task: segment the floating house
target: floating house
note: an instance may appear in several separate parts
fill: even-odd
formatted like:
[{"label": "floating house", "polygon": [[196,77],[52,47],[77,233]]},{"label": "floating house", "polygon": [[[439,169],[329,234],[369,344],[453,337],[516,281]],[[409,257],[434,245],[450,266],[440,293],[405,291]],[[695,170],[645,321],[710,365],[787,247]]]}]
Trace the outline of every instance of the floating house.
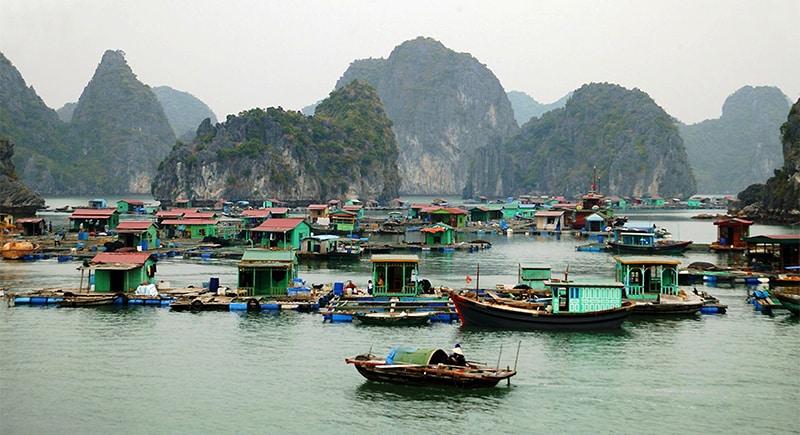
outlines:
[{"label": "floating house", "polygon": [[311,226],[302,218],[273,218],[267,220],[257,227],[253,228],[248,231],[251,240],[259,246],[278,249],[298,249],[300,246],[300,241],[311,235]]},{"label": "floating house", "polygon": [[616,264],[615,268],[616,280],[623,283],[625,288],[625,298],[635,301],[634,313],[649,314],[689,314],[699,312],[704,302],[702,298],[690,293],[688,294],[679,289],[678,277],[680,261],[662,258],[630,256],[632,257],[615,257]]},{"label": "floating house", "polygon": [[417,296],[421,291],[418,278],[419,274],[419,258],[414,255],[403,255],[377,254],[372,256],[373,274],[372,278],[374,285],[373,295],[378,296]]},{"label": "floating house", "polygon": [[176,237],[196,239],[202,239],[206,237],[216,237],[218,233],[218,221],[215,219],[182,219],[165,219],[160,223],[168,238]]},{"label": "floating house", "polygon": [[115,230],[118,235],[118,240],[122,241],[125,247],[139,248],[143,251],[147,251],[149,247],[158,248],[159,242],[157,235],[157,230],[155,224],[150,221],[121,221]]},{"label": "floating house", "polygon": [[34,236],[43,235],[46,231],[46,225],[44,219],[36,217],[29,218],[21,218],[17,219],[15,224],[17,228],[21,228],[23,235],[27,237]]},{"label": "floating house", "polygon": [[424,236],[423,245],[454,245],[456,242],[456,234],[454,228],[444,223],[436,223],[436,224],[424,227],[420,229],[420,233]]},{"label": "floating house", "polygon": [[240,217],[245,228],[252,228],[256,227],[271,217],[272,217],[272,211],[269,209],[250,209],[246,210],[243,210]]},{"label": "floating house", "polygon": [[583,230],[590,232],[604,232],[609,225],[609,222],[611,218],[603,214],[597,212],[591,214],[584,219]]},{"label": "floating house", "polygon": [[310,204],[308,207],[308,219],[313,223],[317,222],[320,218],[328,219],[329,206],[326,204]]},{"label": "floating house", "polygon": [[455,228],[461,228],[466,227],[468,212],[469,211],[455,207],[429,206],[423,206],[415,205],[411,207],[412,217],[417,217],[430,224],[443,223]]},{"label": "floating house", "polygon": [[103,209],[107,207],[107,203],[105,199],[101,199],[99,198],[97,199],[93,199],[88,201],[88,204],[89,208],[98,209]]},{"label": "floating house", "polygon": [[152,254],[144,252],[121,253],[115,252],[98,253],[89,263],[90,271],[94,273],[94,290],[98,292],[128,292],[139,286],[141,282],[146,280],[152,283],[156,272],[156,259]]},{"label": "floating house", "polygon": [[173,208],[185,209],[189,209],[192,208],[192,204],[191,200],[187,199],[178,199],[174,203]]},{"label": "floating house", "polygon": [[717,251],[742,251],[746,249],[748,244],[744,239],[749,236],[749,229],[754,222],[738,218],[729,218],[715,221],[713,225],[717,226],[717,240],[711,243],[710,248]]},{"label": "floating house", "polygon": [[561,210],[543,210],[535,213],[534,217],[536,222],[536,229],[540,231],[561,231],[564,227],[565,211]]},{"label": "floating house", "polygon": [[499,220],[503,218],[504,209],[502,204],[487,204],[473,207],[468,210],[471,222],[488,222],[494,220]]},{"label": "floating house", "polygon": [[355,214],[356,219],[363,219],[365,216],[365,207],[361,204],[347,204],[342,207],[342,210]]},{"label": "floating house", "polygon": [[351,234],[357,231],[358,227],[358,217],[356,213],[345,210],[336,210],[328,214],[330,221],[328,228],[333,231],[341,233]]},{"label": "floating house", "polygon": [[336,235],[314,235],[303,238],[300,242],[300,248],[297,253],[297,257],[315,259],[329,259],[330,253],[335,252],[337,248],[336,244],[340,237]]},{"label": "floating house", "polygon": [[121,214],[146,213],[145,203],[140,200],[118,200],[116,210]]},{"label": "floating house", "polygon": [[248,296],[268,295],[273,296],[286,296],[288,289],[292,287],[297,277],[297,258],[294,250],[280,250],[246,249],[238,265],[238,292],[243,295]]},{"label": "floating house", "polygon": [[69,219],[72,223],[73,230],[78,231],[101,232],[113,230],[119,225],[119,212],[115,209],[95,209],[89,208],[87,209],[77,209],[70,215]]},{"label": "floating house", "polygon": [[769,272],[780,272],[794,270],[789,268],[795,268],[800,265],[800,234],[788,234],[786,235],[761,235],[742,238],[748,245],[747,254],[755,270]]},{"label": "floating house", "polygon": [[156,222],[160,227],[164,220],[173,220],[182,219],[186,210],[178,209],[173,209],[171,210],[161,210],[155,213]]}]

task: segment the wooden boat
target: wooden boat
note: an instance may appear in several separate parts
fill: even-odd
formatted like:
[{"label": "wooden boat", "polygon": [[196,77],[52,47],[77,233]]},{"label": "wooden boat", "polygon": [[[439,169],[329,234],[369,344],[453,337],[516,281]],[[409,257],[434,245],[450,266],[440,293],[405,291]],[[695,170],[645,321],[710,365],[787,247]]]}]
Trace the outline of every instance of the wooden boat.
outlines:
[{"label": "wooden boat", "polygon": [[99,294],[95,293],[85,294],[73,294],[68,292],[64,294],[63,298],[57,301],[57,304],[62,307],[90,307],[112,305],[119,295],[114,294]]},{"label": "wooden boat", "polygon": [[608,241],[609,250],[617,254],[627,253],[630,254],[679,254],[686,250],[694,242],[690,241],[677,241],[669,239],[657,239],[650,237],[646,237],[653,240],[649,242],[635,243],[629,243],[624,241]]},{"label": "wooden boat", "polygon": [[774,289],[770,291],[770,294],[780,301],[781,305],[792,313],[796,315],[800,314],[800,291],[796,290],[795,291],[783,290],[776,290]]},{"label": "wooden boat", "polygon": [[620,282],[594,282],[548,281],[544,284],[549,288],[555,302],[531,302],[500,298],[491,292],[486,292],[486,297],[479,297],[477,292],[467,291],[450,294],[452,299],[463,325],[510,329],[541,330],[597,330],[618,328],[630,314],[635,304],[630,301],[623,302],[622,295],[624,287]]},{"label": "wooden boat", "polygon": [[690,314],[699,313],[704,303],[704,299],[698,295],[686,292],[678,287],[679,282],[678,273],[679,261],[667,258],[662,258],[643,256],[632,256],[630,257],[615,257],[616,263],[615,269],[616,279],[624,284],[625,290],[625,298],[635,302],[634,314],[650,314],[661,315]]},{"label": "wooden boat", "polygon": [[410,311],[379,312],[352,313],[353,318],[359,321],[363,324],[370,325],[403,326],[411,326],[428,324],[432,313],[420,311]]},{"label": "wooden boat", "polygon": [[394,347],[384,359],[370,354],[364,354],[345,359],[346,363],[354,365],[359,373],[369,380],[397,384],[419,386],[441,386],[467,388],[494,387],[502,380],[508,380],[516,374],[516,370],[504,369],[468,362],[466,366],[448,365],[448,355],[443,349]]},{"label": "wooden boat", "polygon": [[8,241],[0,249],[0,253],[3,259],[10,260],[15,260],[22,259],[26,256],[32,255],[40,251],[40,245],[29,241]]},{"label": "wooden boat", "polygon": [[699,296],[703,299],[703,304],[701,307],[700,312],[704,314],[722,314],[726,313],[727,309],[727,305],[721,303],[718,298],[711,295],[705,291],[698,292],[697,289],[694,289],[693,293]]}]

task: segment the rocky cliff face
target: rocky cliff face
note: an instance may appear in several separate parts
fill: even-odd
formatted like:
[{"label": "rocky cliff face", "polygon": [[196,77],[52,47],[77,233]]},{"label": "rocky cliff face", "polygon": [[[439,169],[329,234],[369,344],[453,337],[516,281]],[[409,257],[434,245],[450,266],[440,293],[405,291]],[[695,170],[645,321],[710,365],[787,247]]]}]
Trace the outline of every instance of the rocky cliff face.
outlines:
[{"label": "rocky cliff face", "polygon": [[783,162],[779,130],[790,107],[790,101],[778,88],[765,86],[759,87],[745,86],[727,98],[723,106],[722,116],[718,119],[708,120],[692,125],[681,125],[680,129],[689,159],[697,179],[699,190],[704,193],[735,193],[754,183],[760,183],[771,175]]},{"label": "rocky cliff face", "polygon": [[279,198],[286,201],[306,204],[334,198],[388,201],[398,195],[399,179],[397,172],[397,146],[387,117],[374,89],[357,81],[333,93],[318,106],[314,117],[307,117],[298,112],[287,112],[280,108],[254,109],[227,118],[225,123],[212,125],[208,119],[202,123],[192,144],[177,144],[160,167],[153,188],[153,196],[164,204],[176,199],[213,200],[218,199],[260,201],[269,198]]},{"label": "rocky cliff face", "polygon": [[104,55],[92,79],[84,90],[73,113],[69,138],[76,158],[84,168],[93,169],[92,177],[84,183],[86,191],[94,189],[111,194],[116,193],[149,193],[153,177],[159,164],[167,155],[175,142],[175,136],[161,106],[152,90],[138,80],[126,62],[123,52],[108,50]]},{"label": "rocky cliff face", "polygon": [[83,195],[137,193],[148,193],[157,167],[175,143],[175,137],[160,104],[150,88],[138,81],[126,62],[122,51],[107,51],[70,115],[67,107],[62,114],[71,119],[71,123],[63,123],[52,109],[47,108],[32,88],[26,88],[21,76],[5,57],[0,60],[0,82],[3,96],[0,100],[0,136],[12,139],[17,145],[16,166],[23,182],[45,195]]},{"label": "rocky cliff face", "polygon": [[45,200],[37,193],[17,180],[14,164],[12,162],[12,158],[14,151],[14,143],[9,140],[0,140],[0,212],[12,214],[17,217],[21,217],[34,216],[37,209],[43,208],[45,204]]},{"label": "rocky cliff face", "polygon": [[518,130],[511,105],[498,79],[480,62],[468,54],[454,52],[433,39],[420,37],[402,44],[395,48],[387,59],[368,59],[353,62],[336,84],[337,90],[356,79],[368,82],[376,89],[390,119],[400,152],[399,169],[401,180],[401,193],[412,195],[449,195],[460,194],[467,180],[469,163],[474,159],[476,150],[511,136]]},{"label": "rocky cliff face", "polygon": [[481,151],[471,169],[469,182],[464,192],[465,197],[489,196],[494,197],[528,194],[541,195],[560,194],[572,196],[589,191],[593,178],[593,169],[597,169],[599,190],[608,195],[687,197],[695,193],[696,186],[678,130],[671,118],[645,93],[636,89],[630,90],[612,84],[589,84],[577,89],[563,108],[551,111],[525,125],[519,135],[499,146],[490,146]]},{"label": "rocky cliff face", "polygon": [[782,167],[774,171],[774,176],[768,179],[766,184],[754,184],[738,194],[738,202],[733,205],[729,211],[732,214],[753,219],[764,222],[775,222],[796,225],[800,224],[800,99],[791,106],[786,122],[780,128],[780,133],[784,163]]},{"label": "rocky cliff face", "polygon": [[206,104],[190,93],[177,90],[167,86],[153,87],[153,91],[162,107],[176,137],[184,141],[190,141],[194,138],[197,128],[204,119],[209,118],[212,124],[217,124],[217,119],[214,113]]}]

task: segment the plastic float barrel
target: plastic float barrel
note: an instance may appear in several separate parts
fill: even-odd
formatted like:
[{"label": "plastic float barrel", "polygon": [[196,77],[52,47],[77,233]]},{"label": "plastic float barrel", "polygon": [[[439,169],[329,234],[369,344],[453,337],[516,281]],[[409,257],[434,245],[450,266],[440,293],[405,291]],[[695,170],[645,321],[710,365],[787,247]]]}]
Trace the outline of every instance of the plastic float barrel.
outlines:
[{"label": "plastic float barrel", "polygon": [[211,259],[212,255],[211,253],[201,253],[200,257],[202,258],[200,259]]},{"label": "plastic float barrel", "polygon": [[331,322],[336,323],[348,322],[352,322],[353,319],[352,314],[340,313],[333,313],[331,316]]},{"label": "plastic float barrel", "polygon": [[335,282],[334,285],[333,295],[339,296],[344,294],[344,283],[342,282]]},{"label": "plastic float barrel", "polygon": [[17,304],[30,304],[31,302],[31,298],[29,297],[15,297],[14,299],[14,303]]},{"label": "plastic float barrel", "polygon": [[216,293],[219,288],[219,278],[217,277],[211,277],[209,281],[209,291]]},{"label": "plastic float barrel", "polygon": [[229,304],[229,311],[246,311],[248,307],[248,306],[247,302],[232,302],[230,303]]},{"label": "plastic float barrel", "polygon": [[46,305],[47,303],[47,297],[35,296],[34,297],[30,297],[30,304],[33,305]]}]

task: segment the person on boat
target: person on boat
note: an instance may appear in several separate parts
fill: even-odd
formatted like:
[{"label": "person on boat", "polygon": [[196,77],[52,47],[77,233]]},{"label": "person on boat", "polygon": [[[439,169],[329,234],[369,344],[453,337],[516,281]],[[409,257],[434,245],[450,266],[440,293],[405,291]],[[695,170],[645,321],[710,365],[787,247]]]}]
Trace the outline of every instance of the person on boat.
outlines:
[{"label": "person on boat", "polygon": [[60,233],[56,233],[54,237],[54,246],[61,246],[61,240],[62,238]]},{"label": "person on boat", "polygon": [[460,344],[456,343],[449,358],[449,362],[451,365],[462,366],[466,366],[466,360],[462,350]]},{"label": "person on boat", "polygon": [[354,295],[358,293],[357,290],[356,286],[352,281],[350,279],[345,287],[348,294],[352,294]]},{"label": "person on boat", "polygon": [[373,285],[372,280],[368,280],[367,287],[367,293],[370,295],[374,294],[373,293]]}]

